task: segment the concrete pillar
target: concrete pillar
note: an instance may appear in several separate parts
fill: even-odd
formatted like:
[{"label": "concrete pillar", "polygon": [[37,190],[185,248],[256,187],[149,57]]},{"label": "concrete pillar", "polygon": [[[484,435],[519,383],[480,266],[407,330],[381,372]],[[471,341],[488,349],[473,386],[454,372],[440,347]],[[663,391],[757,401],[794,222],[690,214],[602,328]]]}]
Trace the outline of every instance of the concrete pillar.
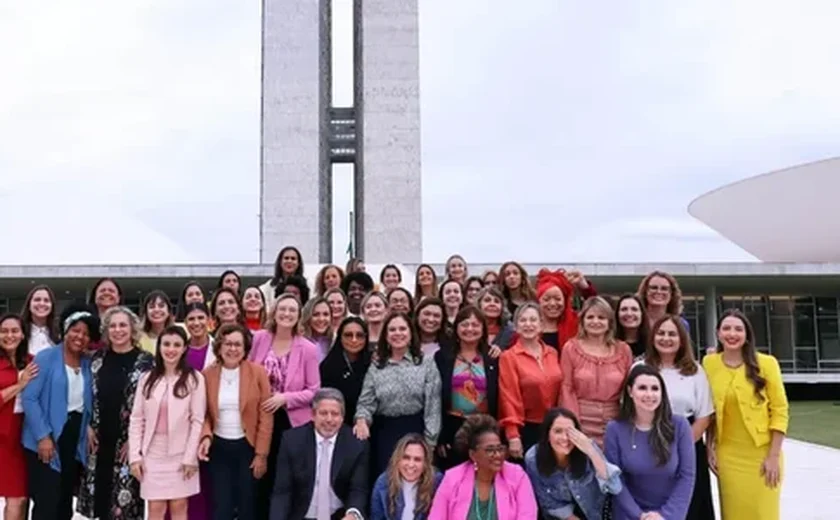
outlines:
[{"label": "concrete pillar", "polygon": [[710,348],[714,349],[717,343],[717,329],[716,329],[718,317],[717,306],[717,293],[715,285],[710,285],[706,287],[704,298],[704,308],[706,336],[707,345],[701,345],[700,348]]}]

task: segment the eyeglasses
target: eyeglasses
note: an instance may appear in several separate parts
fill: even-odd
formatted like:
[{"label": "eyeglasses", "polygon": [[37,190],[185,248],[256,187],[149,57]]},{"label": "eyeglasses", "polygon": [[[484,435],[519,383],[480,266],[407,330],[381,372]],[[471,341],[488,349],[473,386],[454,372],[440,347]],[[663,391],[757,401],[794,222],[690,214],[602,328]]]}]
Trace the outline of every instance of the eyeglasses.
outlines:
[{"label": "eyeglasses", "polygon": [[362,332],[343,332],[341,337],[348,339],[364,339],[365,337],[364,333]]},{"label": "eyeglasses", "polygon": [[486,446],[479,449],[489,456],[500,455],[504,455],[508,449],[503,445],[498,445],[496,446]]}]

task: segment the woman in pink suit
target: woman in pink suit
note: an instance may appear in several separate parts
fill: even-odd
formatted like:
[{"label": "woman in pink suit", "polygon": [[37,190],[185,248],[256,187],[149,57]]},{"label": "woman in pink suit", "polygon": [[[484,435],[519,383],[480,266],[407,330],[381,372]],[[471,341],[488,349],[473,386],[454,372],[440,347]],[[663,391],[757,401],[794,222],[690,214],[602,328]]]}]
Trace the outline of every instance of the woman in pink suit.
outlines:
[{"label": "woman in pink suit", "polygon": [[320,387],[319,357],[317,346],[300,335],[301,303],[295,295],[284,293],[275,300],[266,321],[266,330],[255,331],[249,360],[263,367],[267,373],[272,394],[262,405],[262,410],[273,414],[273,428],[267,465],[267,474],[257,482],[255,512],[256,520],[268,520],[270,500],[274,485],[277,457],[283,432],[293,427],[304,425],[312,420],[312,401],[315,393]]},{"label": "woman in pink suit", "polygon": [[168,326],[158,338],[154,368],[140,377],[130,419],[128,444],[131,474],[140,482],[140,496],[148,502],[148,520],[162,520],[168,511],[173,520],[187,520],[187,498],[200,492],[197,450],[206,410],[206,393],[203,375],[189,366],[186,361],[187,335],[180,326]]},{"label": "woman in pink suit", "polygon": [[468,452],[470,460],[447,471],[435,495],[428,520],[459,520],[479,518],[483,520],[536,520],[538,515],[536,501],[531,482],[522,467],[505,461],[506,453],[496,421],[488,415],[476,414],[468,416],[456,436],[456,447]]}]

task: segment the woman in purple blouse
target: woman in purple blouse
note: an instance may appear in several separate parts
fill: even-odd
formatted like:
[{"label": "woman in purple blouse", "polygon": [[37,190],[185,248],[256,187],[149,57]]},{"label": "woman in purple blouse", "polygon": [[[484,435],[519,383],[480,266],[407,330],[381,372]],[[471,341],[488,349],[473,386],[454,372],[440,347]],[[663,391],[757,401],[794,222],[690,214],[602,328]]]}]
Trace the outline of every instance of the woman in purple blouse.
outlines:
[{"label": "woman in purple blouse", "polygon": [[684,417],[672,414],[664,380],[655,368],[640,364],[631,369],[624,387],[619,418],[607,424],[605,439],[606,458],[622,470],[623,490],[613,500],[613,518],[617,520],[681,520],[686,517],[693,492],[696,466],[694,444],[690,425]]}]

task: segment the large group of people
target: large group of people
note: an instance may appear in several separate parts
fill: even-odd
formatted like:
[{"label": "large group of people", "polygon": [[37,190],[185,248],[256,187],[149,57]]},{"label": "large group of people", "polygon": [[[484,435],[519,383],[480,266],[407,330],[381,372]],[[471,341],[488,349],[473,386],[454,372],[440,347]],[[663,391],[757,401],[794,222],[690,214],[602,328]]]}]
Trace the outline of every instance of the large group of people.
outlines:
[{"label": "large group of people", "polygon": [[148,293],[138,315],[125,306],[119,281],[105,277],[91,288],[89,302],[72,302],[59,311],[49,286],[33,287],[20,313],[0,316],[0,496],[5,497],[5,520],[70,520],[74,515],[111,520],[169,519],[174,520],[515,520],[548,519],[705,520],[714,518],[710,471],[717,475],[722,519],[778,520],[788,405],[777,359],[757,352],[750,321],[738,310],[725,311],[717,323],[717,345],[699,360],[681,313],[681,293],[676,278],[658,270],[642,278],[637,293],[605,298],[582,272],[541,270],[533,276],[515,261],[476,276],[462,256],[452,255],[443,274],[424,264],[416,269],[413,288],[403,286],[403,272],[395,265],[385,266],[375,281],[360,260],[322,267],[312,283],[304,277],[303,257],[295,247],[286,247],[278,254],[274,275],[262,285],[243,286],[237,272],[225,271],[211,292],[195,281],[188,282],[175,303],[159,289]]}]

